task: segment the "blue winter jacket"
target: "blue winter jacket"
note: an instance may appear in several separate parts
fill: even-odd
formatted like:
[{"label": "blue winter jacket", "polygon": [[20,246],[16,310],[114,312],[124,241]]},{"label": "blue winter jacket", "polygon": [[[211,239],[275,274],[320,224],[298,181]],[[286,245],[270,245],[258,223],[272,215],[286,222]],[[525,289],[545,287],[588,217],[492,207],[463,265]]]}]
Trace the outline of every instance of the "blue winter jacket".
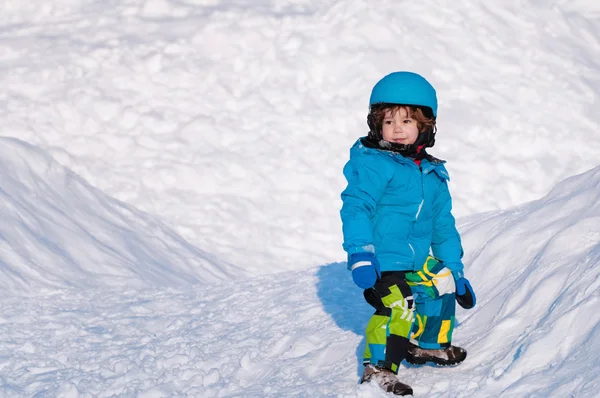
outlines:
[{"label": "blue winter jacket", "polygon": [[430,157],[422,160],[420,167],[411,159],[394,152],[365,147],[359,139],[350,150],[350,159],[344,168],[344,174],[348,182],[347,188],[341,193],[343,204],[341,211],[344,241],[343,246],[349,255],[359,252],[374,252],[381,266],[381,271],[401,271],[421,269],[431,249],[433,256],[443,261],[447,267],[454,271],[462,271],[463,265],[461,260],[463,253],[459,234],[455,226],[455,220],[451,212],[451,198],[447,183],[449,177],[443,161]]}]

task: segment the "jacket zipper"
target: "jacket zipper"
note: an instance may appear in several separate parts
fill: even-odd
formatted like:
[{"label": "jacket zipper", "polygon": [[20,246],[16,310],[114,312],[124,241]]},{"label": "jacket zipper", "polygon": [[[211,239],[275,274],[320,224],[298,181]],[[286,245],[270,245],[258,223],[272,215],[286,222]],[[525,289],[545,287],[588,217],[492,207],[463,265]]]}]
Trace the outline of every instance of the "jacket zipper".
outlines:
[{"label": "jacket zipper", "polygon": [[417,221],[421,211],[424,204],[424,188],[423,175],[421,166],[419,166],[420,177],[421,181],[421,190],[422,196],[417,213],[415,217],[415,221]]},{"label": "jacket zipper", "polygon": [[[421,188],[422,196],[421,201],[419,205],[418,210],[415,216],[415,223],[417,222],[423,206],[424,204],[424,187],[422,169],[420,165],[419,167],[420,176],[421,182]],[[408,243],[413,255],[413,260],[416,253],[414,249],[414,248],[410,242],[408,242]]]}]

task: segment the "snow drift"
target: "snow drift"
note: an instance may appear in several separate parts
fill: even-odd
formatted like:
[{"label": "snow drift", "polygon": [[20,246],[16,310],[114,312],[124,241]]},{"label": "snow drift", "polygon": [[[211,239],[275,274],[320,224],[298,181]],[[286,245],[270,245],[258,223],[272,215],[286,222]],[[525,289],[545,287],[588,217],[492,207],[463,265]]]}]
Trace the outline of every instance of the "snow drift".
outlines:
[{"label": "snow drift", "polygon": [[42,287],[62,288],[66,287],[137,286],[177,286],[218,280],[228,275],[231,266],[196,248],[149,215],[107,196],[55,161],[42,150],[15,139],[0,138],[0,281],[1,291],[33,290]]},{"label": "snow drift", "polygon": [[600,349],[600,314],[598,310],[600,294],[600,166],[587,172],[570,178],[560,183],[544,198],[509,210],[467,220],[460,226],[466,250],[467,275],[471,277],[478,291],[479,307],[475,311],[462,313],[463,321],[457,336],[472,349],[467,365],[488,376],[483,391],[491,393],[498,390],[518,396],[534,393],[540,396],[566,396],[577,391],[577,396],[593,396],[599,385],[597,377],[600,366],[597,353]]}]

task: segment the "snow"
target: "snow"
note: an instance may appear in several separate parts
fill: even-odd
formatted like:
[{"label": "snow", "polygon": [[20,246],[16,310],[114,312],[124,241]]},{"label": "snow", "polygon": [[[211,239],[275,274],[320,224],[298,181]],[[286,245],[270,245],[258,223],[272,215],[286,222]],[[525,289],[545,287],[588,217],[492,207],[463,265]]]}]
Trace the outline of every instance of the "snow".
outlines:
[{"label": "snow", "polygon": [[364,133],[369,90],[380,77],[396,69],[420,72],[436,86],[440,102],[438,140],[431,153],[448,161],[454,205],[465,248],[466,273],[477,290],[479,302],[475,310],[459,311],[455,342],[469,349],[469,358],[457,368],[401,366],[400,375],[421,396],[458,397],[465,396],[597,396],[600,260],[600,137],[597,133],[600,92],[600,9],[596,1],[488,2],[426,0],[417,2],[265,0],[249,2],[234,0],[59,0],[51,2],[6,0],[0,3],[0,299],[0,397],[318,396],[377,397],[386,395],[369,386],[357,386],[364,327],[371,311],[346,271],[341,243],[340,194],[345,185],[341,170],[353,142]]},{"label": "snow", "polygon": [[161,223],[132,207],[108,197],[56,162],[47,153],[15,139],[3,138],[0,142],[0,177],[2,181],[0,208],[3,222],[0,227],[3,266],[0,270],[0,287],[5,291],[19,291],[46,288],[115,286],[128,285],[146,286],[150,283],[169,284],[175,286],[221,280],[235,273],[235,268],[194,247]]}]

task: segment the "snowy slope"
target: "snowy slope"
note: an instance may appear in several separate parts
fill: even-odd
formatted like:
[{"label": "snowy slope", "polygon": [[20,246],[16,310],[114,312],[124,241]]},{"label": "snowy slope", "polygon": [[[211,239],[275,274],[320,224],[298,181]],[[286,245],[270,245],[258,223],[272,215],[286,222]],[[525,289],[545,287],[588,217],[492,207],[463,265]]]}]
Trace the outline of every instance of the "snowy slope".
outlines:
[{"label": "snowy slope", "polygon": [[461,340],[469,342],[473,352],[470,363],[478,367],[478,371],[489,376],[485,387],[480,390],[480,394],[491,396],[500,391],[508,396],[525,396],[534,392],[538,396],[597,396],[599,364],[597,358],[600,347],[600,316],[597,311],[600,295],[600,166],[590,171],[563,181],[542,199],[474,221],[461,227],[467,254],[468,271],[480,292],[479,299],[482,305],[479,310],[464,316],[461,325]]},{"label": "snowy slope", "polygon": [[[121,397],[262,397],[303,396],[382,397],[386,395],[368,386],[357,386],[359,358],[364,347],[362,331],[371,312],[342,263],[332,263],[311,270],[212,283],[200,289],[186,290],[161,289],[141,290],[71,290],[29,298],[9,297],[3,300],[0,334],[5,337],[0,344],[0,396]],[[465,246],[469,249],[468,272],[479,292],[479,306],[470,311],[459,310],[455,342],[469,349],[469,355],[464,364],[453,368],[403,366],[399,375],[415,388],[416,396],[441,397],[597,397],[600,343],[598,305],[600,294],[600,231],[597,226],[600,215],[600,167],[560,183],[546,198],[474,220],[463,227]]]},{"label": "snowy slope", "polygon": [[357,386],[364,325],[371,311],[345,271],[338,211],[344,182],[341,169],[356,138],[364,132],[369,89],[384,74],[397,69],[415,70],[430,78],[440,97],[439,137],[432,154],[448,160],[456,211],[465,246],[467,274],[478,291],[478,308],[460,312],[455,342],[469,349],[468,361],[456,368],[402,367],[400,376],[415,388],[417,397],[597,397],[599,372],[598,303],[600,292],[599,168],[600,8],[595,0],[504,1],[490,2],[397,1],[209,0],[78,0],[32,1],[4,0],[0,10],[0,397],[260,397],[303,396],[382,397],[386,395],[368,386]]},{"label": "snowy slope", "polygon": [[510,1],[476,2],[469,0],[380,1],[228,0],[143,0],[111,1],[85,0],[34,1],[6,0],[0,3],[0,87],[0,135],[14,136],[49,151],[57,160],[109,195],[155,215],[195,245],[259,273],[306,268],[320,262],[340,261],[342,254],[338,213],[344,181],[340,171],[356,138],[364,133],[369,90],[382,75],[398,69],[416,70],[428,77],[439,91],[439,138],[432,154],[448,160],[457,216],[502,208],[541,197],[560,180],[596,166],[600,145],[598,104],[600,83],[600,21],[596,1]]},{"label": "snowy slope", "polygon": [[43,288],[88,287],[116,287],[181,286],[221,280],[233,272],[233,267],[194,247],[161,223],[130,206],[108,197],[56,162],[44,152],[16,139],[0,138],[0,260],[0,288],[2,292],[25,293]]}]

